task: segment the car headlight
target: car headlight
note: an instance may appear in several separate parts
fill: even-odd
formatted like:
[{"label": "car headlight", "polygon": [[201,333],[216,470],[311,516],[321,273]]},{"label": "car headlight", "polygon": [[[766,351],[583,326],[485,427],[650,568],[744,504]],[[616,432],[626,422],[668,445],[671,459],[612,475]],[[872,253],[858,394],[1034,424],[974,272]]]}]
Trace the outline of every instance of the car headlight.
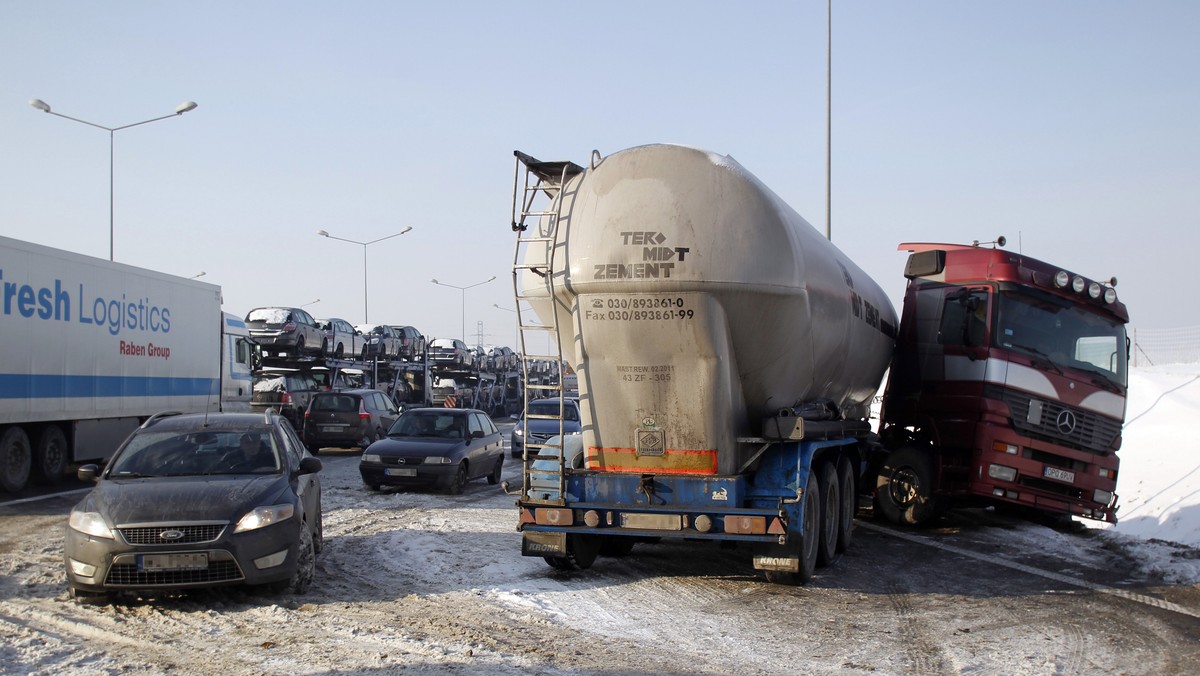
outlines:
[{"label": "car headlight", "polygon": [[451,460],[449,457],[441,456],[429,456],[424,459],[424,464],[451,464]]},{"label": "car headlight", "polygon": [[367,454],[365,453],[361,456],[360,463],[382,463],[381,455],[377,454]]},{"label": "car headlight", "polygon": [[280,504],[282,505],[262,506],[250,511],[239,520],[235,528],[234,533],[250,531],[288,520],[294,515],[295,509],[293,504]]},{"label": "car headlight", "polygon": [[514,428],[512,432],[513,435],[519,437],[523,436],[524,432],[522,428]]},{"label": "car headlight", "polygon": [[77,531],[95,537],[109,539],[114,539],[114,535],[112,531],[99,513],[95,512],[77,511],[73,510],[70,514],[69,519],[69,527]]}]

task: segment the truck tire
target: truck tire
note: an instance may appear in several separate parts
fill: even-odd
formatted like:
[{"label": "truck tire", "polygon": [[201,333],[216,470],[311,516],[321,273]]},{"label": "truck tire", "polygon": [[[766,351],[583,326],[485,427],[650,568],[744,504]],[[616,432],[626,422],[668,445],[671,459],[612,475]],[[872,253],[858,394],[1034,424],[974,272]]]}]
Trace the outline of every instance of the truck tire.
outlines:
[{"label": "truck tire", "polygon": [[32,464],[32,450],[28,437],[22,429],[16,426],[7,428],[0,437],[0,488],[10,492],[15,492],[25,488],[28,482]]},{"label": "truck tire", "polygon": [[844,552],[849,548],[852,538],[854,522],[857,506],[856,476],[850,458],[843,456],[838,459],[837,468],[839,490],[841,501],[841,512],[839,517],[837,551]]},{"label": "truck tire", "polygon": [[837,547],[840,527],[841,503],[837,469],[834,462],[825,461],[820,463],[816,469],[820,488],[821,498],[818,545],[817,567],[824,567],[833,563],[840,556]]},{"label": "truck tire", "polygon": [[48,425],[42,431],[39,436],[32,469],[35,478],[38,482],[49,485],[59,483],[66,473],[70,454],[66,437],[58,425]]},{"label": "truck tire", "polygon": [[603,536],[591,535],[567,534],[567,555],[563,557],[543,557],[547,564],[558,570],[585,570],[591,567],[601,550]]},{"label": "truck tire", "polygon": [[821,504],[819,485],[816,475],[810,472],[804,491],[804,520],[799,531],[789,531],[788,547],[799,559],[799,572],[771,571],[764,571],[767,580],[775,584],[796,586],[805,584],[811,579],[815,571],[818,557],[819,519]]},{"label": "truck tire", "polygon": [[904,447],[891,453],[884,462],[877,478],[875,496],[875,503],[884,517],[894,524],[917,526],[928,523],[941,514],[941,501],[933,495],[934,477],[932,459],[927,451],[914,447]]}]

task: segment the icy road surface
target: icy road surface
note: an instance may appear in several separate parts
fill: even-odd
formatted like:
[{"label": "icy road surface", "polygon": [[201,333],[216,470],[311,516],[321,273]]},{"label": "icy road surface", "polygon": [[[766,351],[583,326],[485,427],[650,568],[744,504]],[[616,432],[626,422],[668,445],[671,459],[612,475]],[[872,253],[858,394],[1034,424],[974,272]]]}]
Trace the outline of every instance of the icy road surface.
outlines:
[{"label": "icy road surface", "polygon": [[[935,530],[898,532],[864,520],[848,553],[804,588],[773,586],[752,570],[747,554],[703,543],[639,545],[628,558],[600,558],[588,572],[555,572],[540,559],[521,558],[513,498],[478,480],[460,497],[429,491],[371,493],[360,484],[355,452],[324,454],[325,547],[312,590],[299,598],[232,590],[155,601],[84,607],[68,599],[62,571],[62,528],[78,495],[0,505],[0,673],[155,673],[296,674],[407,671],[559,674],[564,673],[961,673],[1062,674],[1200,672],[1200,599],[1194,550],[1163,543],[1132,546],[1115,534],[1079,529],[1057,530],[984,512],[956,512]],[[518,462],[506,458],[506,478],[518,479]]]}]

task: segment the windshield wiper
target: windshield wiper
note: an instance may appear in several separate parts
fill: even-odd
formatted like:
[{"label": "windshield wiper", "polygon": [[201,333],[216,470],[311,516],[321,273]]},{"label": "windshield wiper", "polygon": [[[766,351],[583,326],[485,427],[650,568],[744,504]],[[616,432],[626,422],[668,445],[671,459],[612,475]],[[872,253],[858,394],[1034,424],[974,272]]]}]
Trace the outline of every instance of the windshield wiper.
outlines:
[{"label": "windshield wiper", "polygon": [[1021,344],[1010,344],[1012,347],[1029,352],[1044,359],[1045,362],[1049,364],[1052,369],[1060,375],[1064,375],[1064,373],[1058,365],[1054,362],[1050,356],[1038,348]]}]

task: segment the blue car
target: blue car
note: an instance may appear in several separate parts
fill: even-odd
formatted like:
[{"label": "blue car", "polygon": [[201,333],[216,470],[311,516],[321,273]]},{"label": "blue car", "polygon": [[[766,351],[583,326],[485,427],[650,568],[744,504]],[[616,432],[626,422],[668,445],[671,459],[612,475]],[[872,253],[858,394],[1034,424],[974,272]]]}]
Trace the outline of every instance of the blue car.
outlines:
[{"label": "blue car", "polygon": [[[577,398],[563,398],[562,426],[560,431],[558,416],[560,403],[558,397],[528,401],[527,408],[530,419],[526,420],[522,414],[512,416],[517,422],[511,433],[511,453],[513,457],[523,457],[526,441],[532,444],[544,444],[551,437],[561,434],[578,434],[581,430],[581,422]],[[535,447],[530,453],[530,457],[538,455]],[[553,416],[553,419],[540,418],[537,416]]]},{"label": "blue car", "polygon": [[360,474],[365,485],[372,490],[378,490],[383,486],[439,486],[454,494],[460,493],[472,478],[486,477],[489,484],[499,484],[504,460],[502,436],[485,412],[473,409],[441,408],[418,408],[408,410],[399,417],[389,430],[386,437],[371,444],[363,453],[360,463]]}]

